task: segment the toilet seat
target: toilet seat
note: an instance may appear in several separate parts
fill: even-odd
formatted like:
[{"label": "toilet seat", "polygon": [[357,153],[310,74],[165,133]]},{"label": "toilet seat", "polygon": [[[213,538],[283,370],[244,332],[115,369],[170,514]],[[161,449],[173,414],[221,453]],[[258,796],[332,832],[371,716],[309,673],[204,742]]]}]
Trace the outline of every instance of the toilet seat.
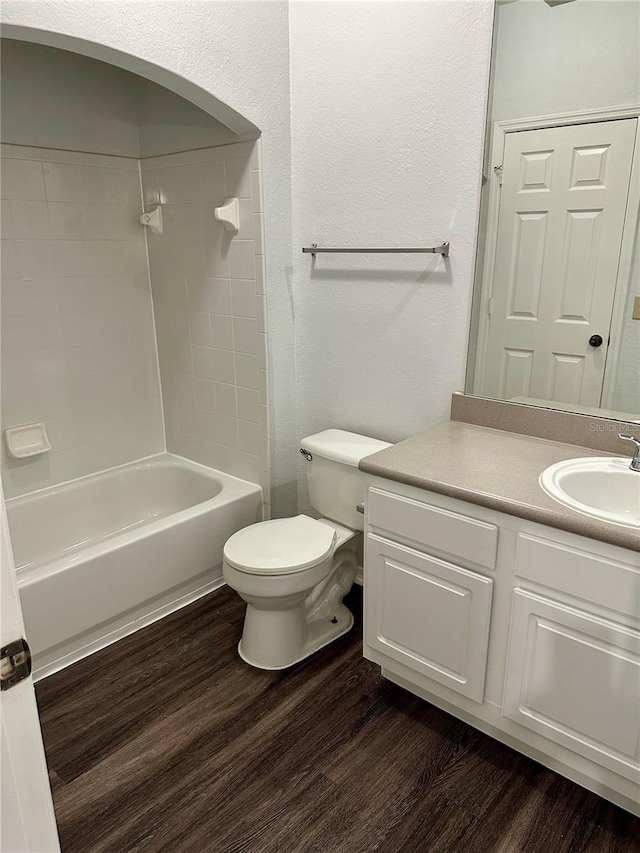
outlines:
[{"label": "toilet seat", "polygon": [[303,571],[317,565],[330,557],[335,547],[337,535],[333,528],[308,516],[302,514],[294,517],[261,522],[242,529],[230,537],[224,547],[224,556],[227,562],[238,571],[259,575],[284,575]]}]

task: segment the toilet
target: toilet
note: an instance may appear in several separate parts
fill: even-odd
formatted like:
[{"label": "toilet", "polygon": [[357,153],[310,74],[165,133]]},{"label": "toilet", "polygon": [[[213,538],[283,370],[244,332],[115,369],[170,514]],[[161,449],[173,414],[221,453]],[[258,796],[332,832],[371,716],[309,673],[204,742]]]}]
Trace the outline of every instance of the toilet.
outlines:
[{"label": "toilet", "polygon": [[386,442],[338,429],[329,429],[303,439],[301,451],[306,459],[310,506],[324,517],[317,519],[304,515],[255,523],[237,532],[228,539],[224,547],[223,574],[226,582],[247,604],[243,632],[238,648],[241,658],[250,665],[267,670],[284,669],[304,659],[348,631],[353,626],[353,615],[341,601],[351,588],[358,569],[358,552],[364,524],[362,505],[366,495],[368,476],[357,469],[361,459],[390,445]]}]

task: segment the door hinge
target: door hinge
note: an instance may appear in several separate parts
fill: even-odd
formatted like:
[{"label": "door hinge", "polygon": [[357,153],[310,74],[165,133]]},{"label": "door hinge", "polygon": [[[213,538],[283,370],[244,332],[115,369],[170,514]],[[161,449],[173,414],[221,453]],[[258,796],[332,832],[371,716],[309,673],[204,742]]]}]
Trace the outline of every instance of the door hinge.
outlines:
[{"label": "door hinge", "polygon": [[493,167],[493,170],[498,179],[499,183],[499,186],[502,186],[503,180],[503,165],[501,164]]},{"label": "door hinge", "polygon": [[489,296],[487,300],[487,313],[490,317],[492,313],[492,296]]},{"label": "door hinge", "polygon": [[26,678],[31,674],[32,662],[30,649],[26,639],[22,638],[8,644],[0,649],[0,686],[2,691],[7,690]]}]

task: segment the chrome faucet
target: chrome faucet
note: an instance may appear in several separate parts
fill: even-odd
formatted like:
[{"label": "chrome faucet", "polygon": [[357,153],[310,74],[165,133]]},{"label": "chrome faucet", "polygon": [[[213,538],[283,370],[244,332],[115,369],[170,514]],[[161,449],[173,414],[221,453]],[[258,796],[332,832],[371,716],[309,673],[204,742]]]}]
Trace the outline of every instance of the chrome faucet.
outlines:
[{"label": "chrome faucet", "polygon": [[640,473],[640,440],[633,436],[626,434],[619,434],[619,439],[630,441],[634,443],[636,448],[635,454],[632,459],[629,468],[632,470]]}]

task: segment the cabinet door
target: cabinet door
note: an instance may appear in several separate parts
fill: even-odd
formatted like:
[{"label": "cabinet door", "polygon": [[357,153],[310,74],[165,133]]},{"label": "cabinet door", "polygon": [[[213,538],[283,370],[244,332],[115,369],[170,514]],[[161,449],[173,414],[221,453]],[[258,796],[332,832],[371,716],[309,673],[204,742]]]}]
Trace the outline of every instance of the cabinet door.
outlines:
[{"label": "cabinet door", "polygon": [[478,574],[370,534],[367,538],[365,565],[365,644],[412,669],[478,702],[483,702],[493,581]]},{"label": "cabinet door", "polygon": [[510,642],[503,708],[504,715],[558,743],[636,782],[640,782],[640,633],[636,631],[521,590],[514,590]]}]

